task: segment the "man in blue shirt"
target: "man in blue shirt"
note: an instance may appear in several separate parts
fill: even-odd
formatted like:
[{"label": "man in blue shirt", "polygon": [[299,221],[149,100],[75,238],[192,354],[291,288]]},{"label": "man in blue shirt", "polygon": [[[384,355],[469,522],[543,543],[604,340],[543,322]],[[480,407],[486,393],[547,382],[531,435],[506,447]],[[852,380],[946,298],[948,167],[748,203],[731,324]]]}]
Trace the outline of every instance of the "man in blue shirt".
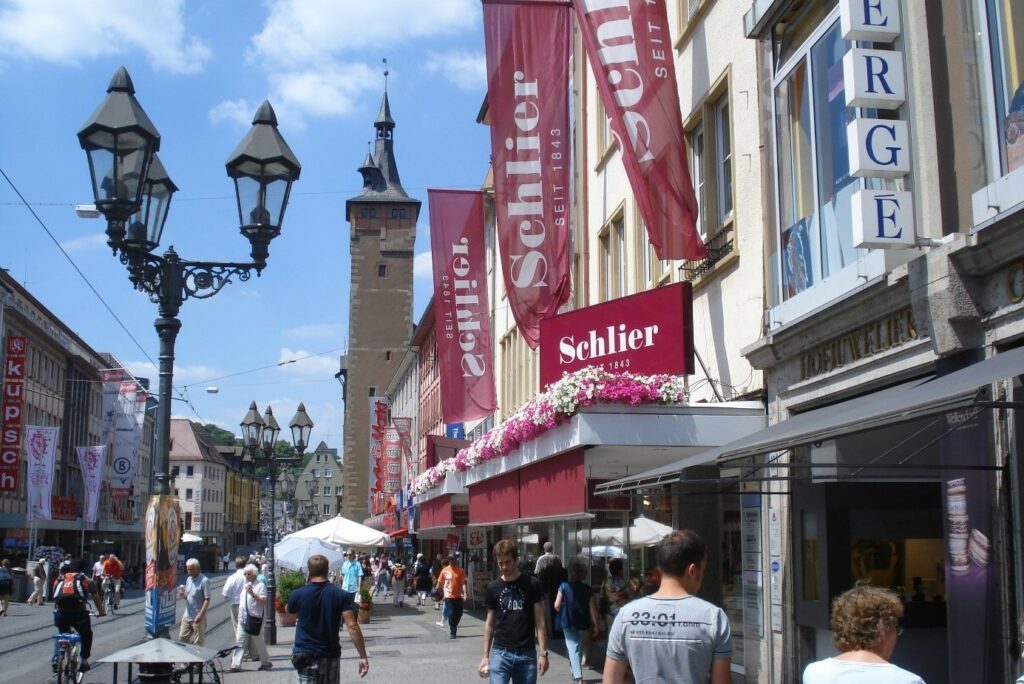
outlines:
[{"label": "man in blue shirt", "polygon": [[363,677],[368,673],[369,665],[362,633],[356,619],[352,594],[331,584],[328,580],[328,559],[322,555],[314,555],[307,561],[308,581],[306,585],[291,592],[286,608],[288,613],[297,615],[292,661],[298,676],[299,684],[337,684],[340,680],[340,663],[341,649],[339,637],[339,627],[343,619],[350,638],[359,655],[358,668],[359,676]]},{"label": "man in blue shirt", "polygon": [[354,552],[350,550],[346,555],[346,559],[342,566],[342,589],[358,597],[360,586],[360,579],[363,575],[362,566],[356,557]]}]

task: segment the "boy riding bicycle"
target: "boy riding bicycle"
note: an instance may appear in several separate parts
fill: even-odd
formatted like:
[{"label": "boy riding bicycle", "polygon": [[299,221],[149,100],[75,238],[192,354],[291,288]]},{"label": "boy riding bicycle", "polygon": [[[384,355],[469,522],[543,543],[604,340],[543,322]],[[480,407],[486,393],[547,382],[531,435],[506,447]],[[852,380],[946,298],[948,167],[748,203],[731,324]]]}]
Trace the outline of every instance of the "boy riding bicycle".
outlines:
[{"label": "boy riding bicycle", "polygon": [[[84,672],[90,669],[88,662],[91,651],[93,637],[87,603],[90,595],[95,605],[97,616],[102,618],[105,614],[96,584],[85,575],[89,568],[87,561],[79,559],[74,572],[69,572],[57,578],[53,585],[53,594],[55,607],[54,622],[58,632],[76,631],[81,636],[81,660],[79,671]],[[58,666],[59,646],[55,639],[52,663],[55,670]]]}]

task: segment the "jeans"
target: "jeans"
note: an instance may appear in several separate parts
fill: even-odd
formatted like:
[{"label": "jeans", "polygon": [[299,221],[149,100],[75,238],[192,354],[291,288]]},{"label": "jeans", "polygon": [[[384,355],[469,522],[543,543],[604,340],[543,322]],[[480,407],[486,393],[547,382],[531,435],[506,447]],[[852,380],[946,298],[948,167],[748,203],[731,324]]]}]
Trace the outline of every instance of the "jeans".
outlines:
[{"label": "jeans", "polygon": [[488,664],[489,670],[489,684],[537,684],[537,658],[536,651],[532,649],[528,651],[515,651],[503,649],[499,647],[492,647]]},{"label": "jeans", "polygon": [[450,634],[455,636],[459,624],[463,615],[463,598],[450,598],[445,600],[445,610],[447,613],[447,617],[449,624]]},{"label": "jeans", "polygon": [[568,654],[572,676],[575,679],[582,679],[582,674],[581,658],[582,656],[582,643],[587,631],[567,627],[562,629]]}]

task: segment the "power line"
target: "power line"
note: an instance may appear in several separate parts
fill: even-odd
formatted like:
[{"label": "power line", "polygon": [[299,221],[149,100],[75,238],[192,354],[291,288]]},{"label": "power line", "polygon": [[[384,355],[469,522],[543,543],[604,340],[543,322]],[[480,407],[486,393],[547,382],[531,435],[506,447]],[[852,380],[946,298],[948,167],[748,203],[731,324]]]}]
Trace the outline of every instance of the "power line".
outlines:
[{"label": "power line", "polygon": [[[62,246],[45,223],[38,215],[3,169],[0,166],[0,173],[18,197],[22,205],[28,210],[39,225],[97,298],[128,337],[142,353],[150,363],[156,367],[156,364],[145,349],[134,336]],[[172,385],[172,389],[191,407],[196,416],[203,420],[189,400],[185,399],[179,390]]]}]

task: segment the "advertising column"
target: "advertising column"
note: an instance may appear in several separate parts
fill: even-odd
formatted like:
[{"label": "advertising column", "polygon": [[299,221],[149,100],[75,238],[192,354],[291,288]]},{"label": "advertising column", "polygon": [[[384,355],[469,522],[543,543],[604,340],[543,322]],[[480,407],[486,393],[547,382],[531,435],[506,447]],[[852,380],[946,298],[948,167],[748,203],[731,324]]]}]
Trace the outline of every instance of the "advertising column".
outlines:
[{"label": "advertising column", "polygon": [[145,588],[146,595],[145,616],[145,629],[153,637],[166,636],[175,621],[175,612],[178,546],[181,535],[181,516],[176,497],[171,495],[152,495],[147,508],[145,533],[146,547]]}]

